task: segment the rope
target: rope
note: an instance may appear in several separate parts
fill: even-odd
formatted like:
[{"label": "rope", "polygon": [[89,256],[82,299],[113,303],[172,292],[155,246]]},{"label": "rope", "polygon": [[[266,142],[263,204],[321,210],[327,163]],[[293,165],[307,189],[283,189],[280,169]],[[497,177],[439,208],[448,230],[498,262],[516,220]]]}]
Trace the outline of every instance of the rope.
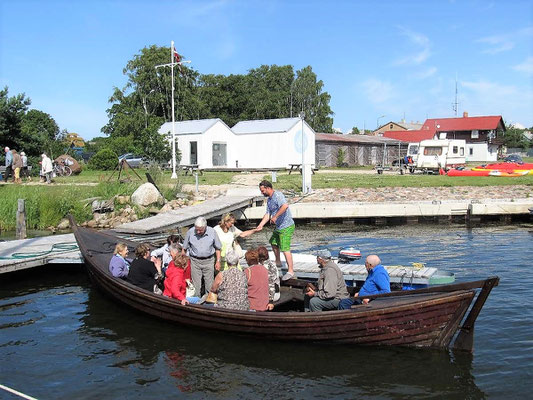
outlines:
[{"label": "rope", "polygon": [[35,398],[17,391],[6,386],[0,384],[0,388],[6,391],[16,395],[22,398],[30,400],[38,400]]},{"label": "rope", "polygon": [[31,258],[44,256],[56,252],[62,252],[78,250],[78,245],[72,242],[62,242],[53,244],[50,250],[45,250],[37,252],[29,253],[31,252],[22,252],[14,253],[9,256],[0,256],[0,260],[21,259]]}]

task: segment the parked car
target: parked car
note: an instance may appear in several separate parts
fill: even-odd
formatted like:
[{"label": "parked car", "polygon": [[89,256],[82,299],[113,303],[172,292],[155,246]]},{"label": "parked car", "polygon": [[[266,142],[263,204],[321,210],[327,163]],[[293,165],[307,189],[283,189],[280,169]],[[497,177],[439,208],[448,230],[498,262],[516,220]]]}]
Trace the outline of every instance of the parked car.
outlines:
[{"label": "parked car", "polygon": [[123,160],[127,161],[128,164],[133,168],[138,168],[144,165],[146,161],[144,157],[136,155],[133,153],[127,153],[118,157],[119,163]]},{"label": "parked car", "polygon": [[520,155],[516,154],[510,154],[505,157],[504,160],[506,162],[522,163],[523,161],[522,157]]}]

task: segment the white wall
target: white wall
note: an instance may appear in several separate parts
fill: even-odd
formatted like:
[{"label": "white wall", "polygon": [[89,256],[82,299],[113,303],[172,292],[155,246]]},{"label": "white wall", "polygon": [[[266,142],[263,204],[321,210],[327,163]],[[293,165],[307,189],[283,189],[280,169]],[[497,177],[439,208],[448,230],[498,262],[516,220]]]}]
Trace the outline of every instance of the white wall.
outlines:
[{"label": "white wall", "polygon": [[465,151],[466,161],[469,162],[490,162],[497,161],[497,146],[492,146],[485,143],[467,143]]},{"label": "white wall", "polygon": [[[180,164],[191,164],[190,153],[190,142],[197,141],[198,163],[200,168],[213,168],[212,161],[212,143],[226,143],[227,168],[235,168],[238,160],[238,168],[286,168],[291,164],[302,164],[302,155],[300,151],[302,138],[301,133],[302,124],[298,123],[286,132],[242,134],[234,134],[223,122],[219,121],[202,134],[177,134],[177,147],[181,153]],[[315,164],[315,132],[304,122],[304,148],[305,164]]]}]

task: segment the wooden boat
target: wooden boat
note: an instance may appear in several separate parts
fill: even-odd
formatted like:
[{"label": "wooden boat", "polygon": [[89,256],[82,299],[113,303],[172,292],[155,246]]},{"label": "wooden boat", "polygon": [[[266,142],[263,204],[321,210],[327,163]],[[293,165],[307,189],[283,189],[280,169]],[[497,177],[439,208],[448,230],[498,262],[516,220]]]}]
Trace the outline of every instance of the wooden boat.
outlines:
[{"label": "wooden boat", "polygon": [[[367,305],[355,307],[351,309],[317,313],[291,312],[291,304],[301,306],[303,281],[294,279],[287,281],[282,288],[282,295],[277,309],[286,311],[270,312],[233,311],[199,305],[182,305],[176,300],[149,292],[111,275],[108,270],[109,262],[117,242],[124,240],[109,234],[77,226],[71,217],[72,227],[92,282],[107,295],[141,312],[185,326],[219,331],[270,340],[301,341],[363,345],[407,346],[435,348],[448,348],[455,337],[453,348],[472,351],[474,323],[493,286],[498,284],[499,278],[495,277],[480,281],[438,286],[432,288],[395,292],[383,295],[367,296],[375,299]],[[134,247],[137,243],[125,241],[128,246]],[[475,298],[475,303],[465,317]],[[476,299],[476,289],[480,289]]]}]

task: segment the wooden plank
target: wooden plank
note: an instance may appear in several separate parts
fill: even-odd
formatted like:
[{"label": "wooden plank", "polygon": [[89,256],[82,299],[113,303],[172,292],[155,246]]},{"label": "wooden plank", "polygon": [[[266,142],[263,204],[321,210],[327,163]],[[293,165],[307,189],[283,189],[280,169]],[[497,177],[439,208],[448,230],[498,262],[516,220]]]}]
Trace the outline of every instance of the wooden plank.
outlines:
[{"label": "wooden plank", "polygon": [[252,206],[257,196],[225,196],[214,199],[207,200],[201,203],[176,210],[171,211],[133,222],[126,223],[113,229],[117,232],[125,233],[148,234],[179,227],[188,226],[192,225],[197,217],[203,216],[207,219],[221,215],[225,213],[247,208]]}]

